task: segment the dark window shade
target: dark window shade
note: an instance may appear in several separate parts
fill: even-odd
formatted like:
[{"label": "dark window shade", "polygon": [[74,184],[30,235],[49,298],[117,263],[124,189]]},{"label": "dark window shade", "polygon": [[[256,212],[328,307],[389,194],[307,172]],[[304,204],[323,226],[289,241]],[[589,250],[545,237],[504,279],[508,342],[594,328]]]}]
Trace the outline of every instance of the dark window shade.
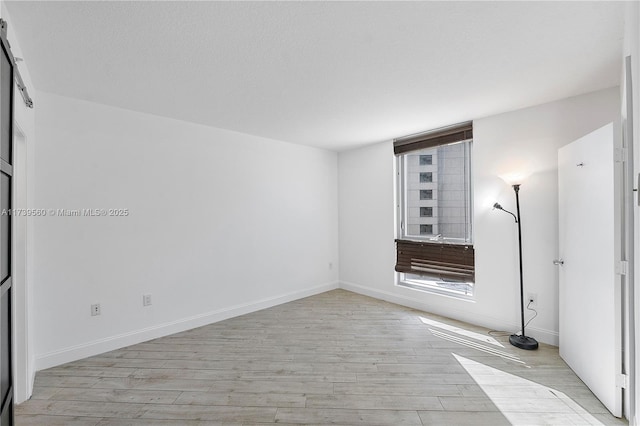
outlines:
[{"label": "dark window shade", "polygon": [[454,280],[462,282],[475,282],[474,261],[474,249],[472,245],[461,245],[421,242],[405,240],[396,240],[397,254],[397,261],[395,270],[399,272],[422,275],[442,279]]},{"label": "dark window shade", "polygon": [[473,138],[473,126],[472,122],[465,122],[410,136],[399,138],[394,141],[394,154],[397,155],[412,151],[439,146],[471,139]]}]

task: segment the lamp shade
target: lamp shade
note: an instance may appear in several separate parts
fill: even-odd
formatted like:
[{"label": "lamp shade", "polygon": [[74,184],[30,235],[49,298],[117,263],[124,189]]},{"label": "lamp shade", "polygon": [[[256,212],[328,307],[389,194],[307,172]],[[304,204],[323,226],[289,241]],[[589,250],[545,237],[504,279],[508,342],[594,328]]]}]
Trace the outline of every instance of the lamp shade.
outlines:
[{"label": "lamp shade", "polygon": [[521,184],[529,177],[530,173],[523,171],[518,171],[512,172],[498,176],[509,185],[514,186],[512,185]]}]

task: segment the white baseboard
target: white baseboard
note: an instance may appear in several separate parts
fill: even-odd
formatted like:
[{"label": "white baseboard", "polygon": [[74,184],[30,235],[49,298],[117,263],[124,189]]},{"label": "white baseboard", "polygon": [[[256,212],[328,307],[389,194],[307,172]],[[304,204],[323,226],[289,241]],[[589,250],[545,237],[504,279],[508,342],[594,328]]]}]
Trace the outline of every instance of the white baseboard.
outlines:
[{"label": "white baseboard", "polygon": [[[397,294],[372,288],[349,282],[341,281],[339,287],[342,289],[400,305],[446,317],[470,323],[476,325],[496,330],[515,330],[520,328],[518,324],[507,323],[502,320],[482,315],[474,314],[467,311],[461,310],[444,309],[440,306],[419,301],[412,298]],[[535,338],[540,342],[556,346],[558,346],[559,340],[559,336],[557,331],[547,330],[530,326],[526,327],[527,335]]]},{"label": "white baseboard", "polygon": [[298,291],[272,297],[234,306],[158,325],[89,342],[36,356],[35,369],[37,371],[110,351],[146,341],[202,326],[264,309],[339,288],[338,282],[332,282]]}]

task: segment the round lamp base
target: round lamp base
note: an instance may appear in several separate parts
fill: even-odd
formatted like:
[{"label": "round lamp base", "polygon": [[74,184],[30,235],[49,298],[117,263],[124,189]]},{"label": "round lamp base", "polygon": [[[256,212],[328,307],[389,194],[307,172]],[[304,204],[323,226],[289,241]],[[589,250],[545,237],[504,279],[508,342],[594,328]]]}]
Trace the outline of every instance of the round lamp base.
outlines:
[{"label": "round lamp base", "polygon": [[509,340],[512,345],[525,350],[533,350],[538,349],[538,342],[534,338],[520,335],[512,334],[509,338]]}]

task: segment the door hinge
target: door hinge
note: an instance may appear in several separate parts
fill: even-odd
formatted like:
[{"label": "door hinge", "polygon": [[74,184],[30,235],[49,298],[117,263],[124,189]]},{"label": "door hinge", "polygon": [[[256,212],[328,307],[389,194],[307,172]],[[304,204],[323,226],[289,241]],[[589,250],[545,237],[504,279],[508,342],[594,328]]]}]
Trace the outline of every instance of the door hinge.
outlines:
[{"label": "door hinge", "polygon": [[618,374],[616,378],[616,386],[622,388],[627,389],[628,387],[628,375],[624,374]]},{"label": "door hinge", "polygon": [[400,226],[403,231],[405,229],[404,225],[404,221],[401,221]]},{"label": "door hinge", "polygon": [[615,272],[616,274],[621,275],[628,275],[628,261],[620,261],[616,263]]},{"label": "door hinge", "polygon": [[615,162],[625,162],[627,158],[627,148],[623,147],[624,148],[615,148],[614,153],[614,158]]}]

